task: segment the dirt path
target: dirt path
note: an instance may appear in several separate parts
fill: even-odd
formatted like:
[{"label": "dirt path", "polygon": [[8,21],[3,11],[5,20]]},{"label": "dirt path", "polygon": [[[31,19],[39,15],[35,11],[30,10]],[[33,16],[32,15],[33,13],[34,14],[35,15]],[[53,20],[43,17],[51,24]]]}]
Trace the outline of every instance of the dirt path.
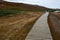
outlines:
[{"label": "dirt path", "polygon": [[38,20],[35,24],[30,32],[27,37],[26,40],[52,40],[52,39],[49,28],[47,23],[47,19],[48,13],[45,14],[40,18]]}]

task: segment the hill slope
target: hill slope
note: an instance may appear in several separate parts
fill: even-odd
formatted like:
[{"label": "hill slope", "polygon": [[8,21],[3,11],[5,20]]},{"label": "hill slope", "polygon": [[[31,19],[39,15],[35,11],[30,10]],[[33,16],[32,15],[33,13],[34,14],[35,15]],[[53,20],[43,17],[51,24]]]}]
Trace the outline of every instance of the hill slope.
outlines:
[{"label": "hill slope", "polygon": [[27,11],[25,10],[30,11],[32,10],[33,11],[42,11],[51,10],[53,10],[45,7],[44,7],[36,5],[32,5],[21,3],[15,3],[3,1],[1,2],[0,3],[0,9],[7,9],[12,8],[16,8],[20,10],[24,10]]}]

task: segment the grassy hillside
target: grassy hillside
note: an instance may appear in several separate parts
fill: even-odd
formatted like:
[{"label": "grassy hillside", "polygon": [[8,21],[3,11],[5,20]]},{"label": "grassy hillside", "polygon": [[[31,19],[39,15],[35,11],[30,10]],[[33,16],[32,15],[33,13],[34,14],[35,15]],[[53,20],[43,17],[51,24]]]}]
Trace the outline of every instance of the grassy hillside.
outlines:
[{"label": "grassy hillside", "polygon": [[38,12],[36,11],[40,12],[51,11],[55,11],[55,10],[44,7],[36,5],[32,5],[21,3],[15,3],[3,1],[4,2],[0,2],[1,3],[0,6],[0,17],[3,16],[11,14],[20,13],[23,11],[27,12],[28,11],[33,11]]},{"label": "grassy hillside", "polygon": [[3,9],[0,9],[0,17],[3,16],[9,15],[10,14],[14,14],[22,12],[21,11],[15,8],[10,8],[12,9],[5,9],[7,10]]},{"label": "grassy hillside", "polygon": [[42,6],[41,6],[28,4],[21,3],[17,3],[7,2],[3,1],[5,2],[2,2],[1,6],[0,4],[0,9],[2,6],[2,9],[7,9],[12,8],[16,8],[20,10],[29,11],[45,11],[50,9]]}]

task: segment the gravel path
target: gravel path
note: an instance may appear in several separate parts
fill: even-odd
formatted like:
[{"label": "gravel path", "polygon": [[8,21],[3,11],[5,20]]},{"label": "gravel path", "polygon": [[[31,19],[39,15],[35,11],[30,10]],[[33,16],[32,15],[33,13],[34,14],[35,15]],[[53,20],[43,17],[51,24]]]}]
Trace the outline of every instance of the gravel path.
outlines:
[{"label": "gravel path", "polygon": [[39,18],[35,24],[32,29],[29,33],[26,39],[27,40],[52,40],[51,34],[49,28],[48,24],[47,23],[47,19],[48,13],[44,14],[41,18]]}]

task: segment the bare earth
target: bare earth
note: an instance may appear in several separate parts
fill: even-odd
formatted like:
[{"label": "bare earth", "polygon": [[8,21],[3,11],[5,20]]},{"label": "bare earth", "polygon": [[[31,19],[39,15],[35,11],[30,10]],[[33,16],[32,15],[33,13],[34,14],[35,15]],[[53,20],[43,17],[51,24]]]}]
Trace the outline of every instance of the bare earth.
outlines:
[{"label": "bare earth", "polygon": [[48,24],[47,23],[47,19],[48,13],[44,14],[41,18],[39,18],[35,24],[30,32],[27,37],[26,40],[52,40],[51,34],[49,28]]},{"label": "bare earth", "polygon": [[0,40],[25,40],[25,38],[28,33],[37,19],[44,13],[40,12],[22,12],[25,14],[16,14],[3,17],[0,17]]}]

